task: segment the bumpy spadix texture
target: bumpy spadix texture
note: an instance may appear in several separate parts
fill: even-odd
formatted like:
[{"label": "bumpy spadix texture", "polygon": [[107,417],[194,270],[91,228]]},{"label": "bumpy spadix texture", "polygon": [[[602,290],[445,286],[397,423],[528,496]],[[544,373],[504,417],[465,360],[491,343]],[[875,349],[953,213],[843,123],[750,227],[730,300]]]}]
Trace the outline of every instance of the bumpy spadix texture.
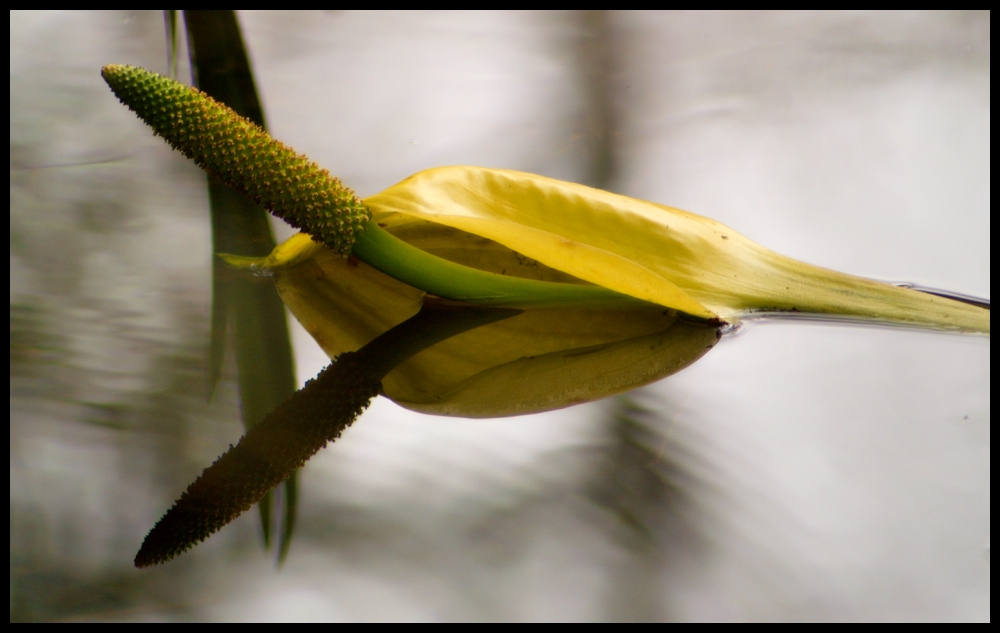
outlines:
[{"label": "bumpy spadix texture", "polygon": [[123,65],[107,65],[102,70],[102,75],[118,98],[170,144],[201,167],[227,184],[242,191],[292,225],[309,233],[315,240],[344,255],[350,253],[356,235],[365,230],[371,215],[357,196],[337,179],[304,156],[269,136],[263,129],[196,89],[138,67]]}]

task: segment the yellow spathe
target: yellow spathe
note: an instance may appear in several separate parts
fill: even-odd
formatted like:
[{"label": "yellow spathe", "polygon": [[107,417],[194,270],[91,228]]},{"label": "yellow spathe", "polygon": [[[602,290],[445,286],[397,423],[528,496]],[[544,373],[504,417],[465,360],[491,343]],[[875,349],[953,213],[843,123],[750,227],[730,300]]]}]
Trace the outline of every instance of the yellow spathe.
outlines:
[{"label": "yellow spathe", "polygon": [[902,323],[989,333],[989,310],[821,268],[787,258],[757,244],[716,221],[673,208],[575,184],[521,172],[465,166],[427,169],[363,201],[380,223],[395,214],[423,219],[491,239],[521,254],[586,281],[699,316],[713,313],[726,321],[753,311],[790,311],[857,316]]},{"label": "yellow spathe", "polygon": [[[548,410],[621,393],[679,371],[708,351],[718,341],[718,328],[686,317],[733,319],[751,312],[782,310],[864,317],[899,323],[989,333],[989,310],[812,266],[778,255],[712,220],[672,208],[531,174],[473,167],[447,167],[424,171],[364,201],[377,223],[400,239],[439,257],[493,273],[547,281],[596,284],[651,303],[604,309],[567,307],[529,310],[521,315],[456,336],[411,358],[383,379],[384,394],[406,407],[430,413],[474,417],[495,417]],[[356,349],[419,311],[425,293],[381,273],[354,258],[344,258],[300,234],[281,245],[266,259],[227,258],[234,264],[272,269],[279,292],[291,311],[330,356]]]}]

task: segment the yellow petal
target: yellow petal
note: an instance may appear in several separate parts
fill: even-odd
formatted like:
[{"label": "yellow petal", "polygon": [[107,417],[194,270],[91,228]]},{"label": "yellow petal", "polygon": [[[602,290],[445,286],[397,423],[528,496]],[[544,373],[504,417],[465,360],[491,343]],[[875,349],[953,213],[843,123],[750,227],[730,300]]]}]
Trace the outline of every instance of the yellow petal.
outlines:
[{"label": "yellow petal", "polygon": [[808,265],[774,253],[717,222],[673,208],[526,173],[474,167],[445,167],[423,171],[364,201],[379,223],[391,223],[395,215],[411,216],[484,237],[551,268],[628,295],[703,317],[717,315],[726,321],[754,311],[794,311],[845,315],[989,333],[989,310]]}]

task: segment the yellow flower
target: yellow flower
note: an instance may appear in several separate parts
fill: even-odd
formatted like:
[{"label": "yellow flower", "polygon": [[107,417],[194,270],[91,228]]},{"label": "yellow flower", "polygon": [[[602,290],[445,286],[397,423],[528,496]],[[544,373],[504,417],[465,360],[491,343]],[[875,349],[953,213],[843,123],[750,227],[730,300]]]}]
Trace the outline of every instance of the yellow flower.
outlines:
[{"label": "yellow flower", "polygon": [[[826,270],[780,256],[714,221],[676,209],[526,173],[470,167],[445,167],[422,172],[363,201],[378,225],[413,246],[453,262],[505,276],[574,284],[594,284],[643,301],[603,307],[570,306],[537,308],[449,339],[406,361],[382,381],[385,394],[407,408],[444,415],[491,417],[542,411],[609,396],[658,380],[694,362],[717,342],[720,322],[731,322],[754,311],[792,311],[852,316],[906,324],[989,333],[989,310],[910,290]],[[279,292],[294,315],[331,357],[357,348],[418,311],[426,294],[357,260],[343,258],[300,233],[277,248],[268,259],[241,262],[272,269]]]},{"label": "yellow flower", "polygon": [[109,64],[101,72],[117,95],[164,139],[208,171],[306,232],[282,244],[268,258],[227,257],[234,265],[272,269],[283,301],[331,357],[359,348],[417,313],[430,295],[471,304],[525,309],[522,314],[454,336],[404,361],[381,381],[386,395],[409,408],[439,414],[478,417],[513,415],[562,407],[619,393],[675,373],[704,354],[718,339],[721,326],[756,310],[827,314],[983,333],[990,332],[989,309],[818,268],[778,255],[714,221],[676,209],[531,174],[473,167],[428,169],[362,202],[336,178],[198,90],[139,68]]}]

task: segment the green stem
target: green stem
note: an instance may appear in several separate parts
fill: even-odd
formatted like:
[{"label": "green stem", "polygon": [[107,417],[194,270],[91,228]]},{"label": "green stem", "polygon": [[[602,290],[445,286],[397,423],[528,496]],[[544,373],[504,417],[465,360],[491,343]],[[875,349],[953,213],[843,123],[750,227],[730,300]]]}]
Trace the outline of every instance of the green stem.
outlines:
[{"label": "green stem", "polygon": [[389,276],[431,294],[448,299],[472,304],[497,307],[531,308],[562,306],[634,308],[647,302],[598,286],[539,281],[490,273],[445,260],[413,246],[393,236],[372,221],[365,230],[357,235],[352,252],[354,256]]}]

